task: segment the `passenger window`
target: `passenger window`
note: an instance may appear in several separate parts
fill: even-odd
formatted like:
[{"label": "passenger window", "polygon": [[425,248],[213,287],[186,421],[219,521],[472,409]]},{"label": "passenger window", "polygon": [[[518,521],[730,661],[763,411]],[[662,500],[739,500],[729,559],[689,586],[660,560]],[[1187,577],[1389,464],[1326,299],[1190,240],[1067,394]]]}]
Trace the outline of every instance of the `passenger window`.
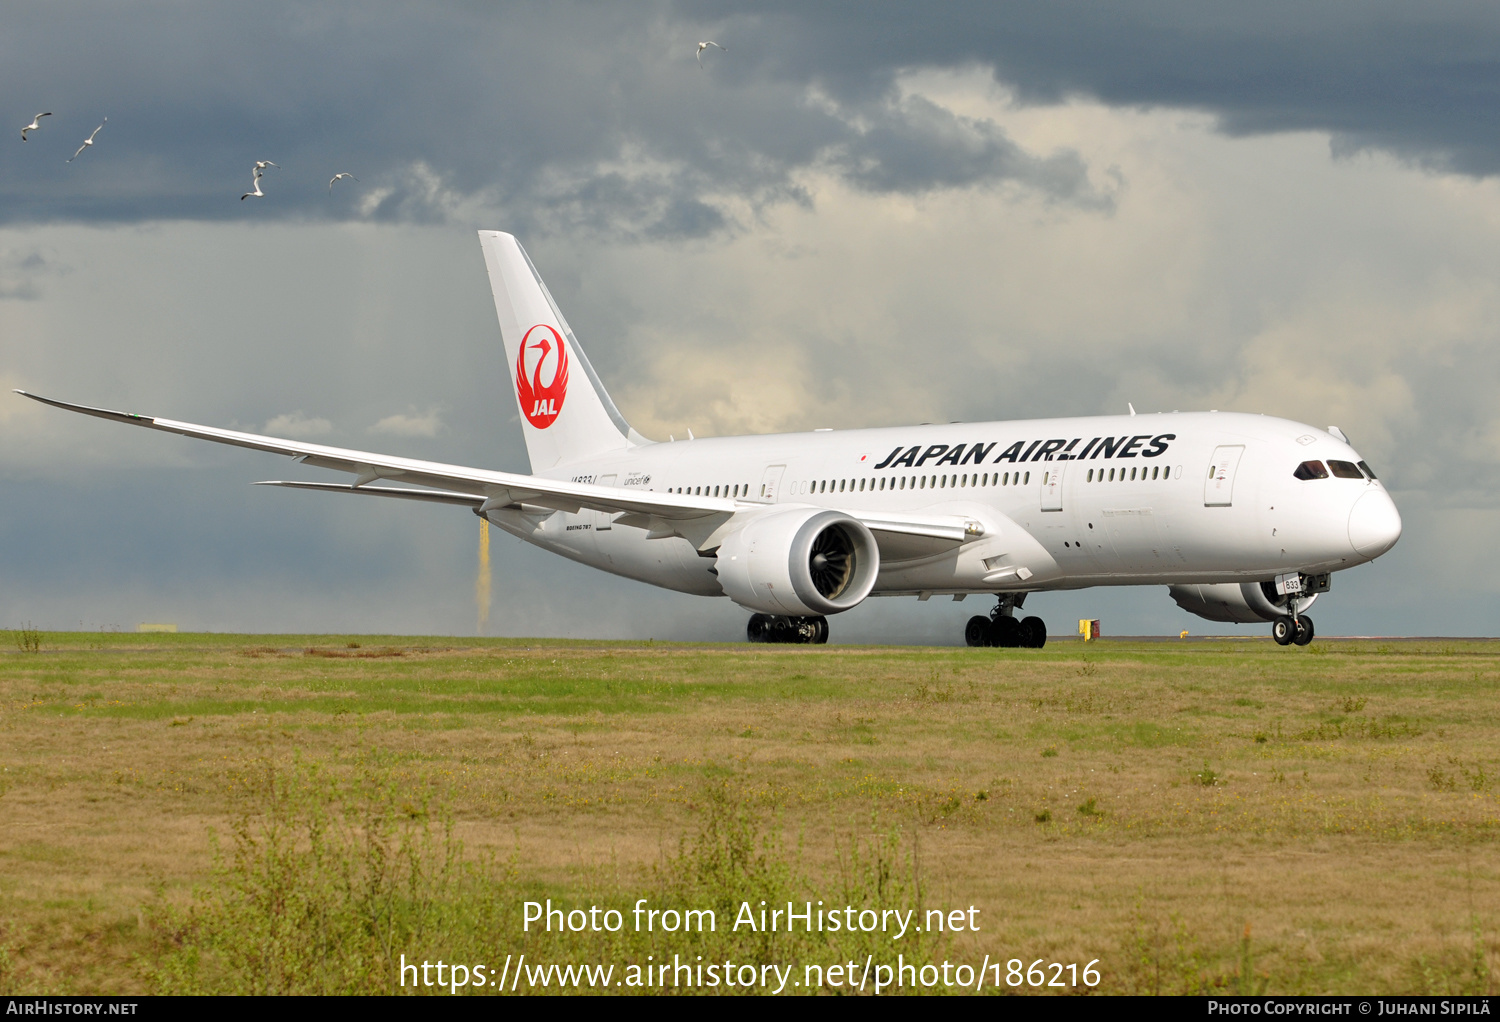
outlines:
[{"label": "passenger window", "polygon": [[1158,465],[1157,467],[1153,467],[1152,476],[1150,477],[1154,480],[1158,479],[1160,469]]},{"label": "passenger window", "polygon": [[1377,478],[1371,469],[1365,461],[1360,461],[1358,466],[1370,480],[1376,480]]},{"label": "passenger window", "polygon": [[1132,467],[1130,477],[1132,481],[1135,481],[1137,477],[1137,469],[1134,467]]},{"label": "passenger window", "polygon": [[1005,472],[1003,480],[1003,485],[1009,485],[1010,475],[1008,472]]},{"label": "passenger window", "polygon": [[1029,485],[1029,479],[1030,475],[1029,471],[1025,473],[1024,482],[1025,484]]},{"label": "passenger window", "polygon": [[1328,466],[1334,476],[1340,478],[1364,479],[1363,475],[1355,464],[1346,461],[1334,460],[1329,460]]},{"label": "passenger window", "polygon": [[1109,471],[1109,481],[1114,481],[1115,469],[1111,468]]},{"label": "passenger window", "polygon": [[1294,476],[1299,479],[1306,480],[1323,479],[1328,478],[1328,473],[1321,461],[1314,460],[1301,463],[1294,472]]}]

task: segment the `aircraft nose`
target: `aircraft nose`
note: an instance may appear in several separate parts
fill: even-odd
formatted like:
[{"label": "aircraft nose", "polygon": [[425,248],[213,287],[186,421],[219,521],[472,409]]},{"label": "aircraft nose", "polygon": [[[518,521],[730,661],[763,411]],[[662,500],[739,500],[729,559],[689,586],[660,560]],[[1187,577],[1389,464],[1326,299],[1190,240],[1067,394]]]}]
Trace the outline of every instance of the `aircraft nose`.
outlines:
[{"label": "aircraft nose", "polygon": [[1348,525],[1349,539],[1355,551],[1362,556],[1373,559],[1393,547],[1401,535],[1402,525],[1399,513],[1391,499],[1383,490],[1371,489],[1358,499],[1351,510]]}]

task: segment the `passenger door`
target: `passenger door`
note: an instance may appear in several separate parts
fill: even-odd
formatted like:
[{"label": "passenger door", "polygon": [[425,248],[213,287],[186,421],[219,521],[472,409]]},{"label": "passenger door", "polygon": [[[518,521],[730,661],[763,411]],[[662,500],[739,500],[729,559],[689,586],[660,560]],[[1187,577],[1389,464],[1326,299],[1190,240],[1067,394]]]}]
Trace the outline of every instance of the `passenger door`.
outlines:
[{"label": "passenger door", "polygon": [[778,498],[778,493],[786,467],[785,465],[773,465],[766,468],[758,493],[753,499],[765,503],[774,503]]},{"label": "passenger door", "polygon": [[1245,448],[1241,445],[1218,446],[1214,452],[1205,483],[1204,502],[1205,507],[1232,507],[1232,496],[1236,472]]},{"label": "passenger door", "polygon": [[1062,490],[1063,468],[1055,465],[1043,469],[1041,480],[1041,489],[1040,510],[1045,512],[1062,510]]}]

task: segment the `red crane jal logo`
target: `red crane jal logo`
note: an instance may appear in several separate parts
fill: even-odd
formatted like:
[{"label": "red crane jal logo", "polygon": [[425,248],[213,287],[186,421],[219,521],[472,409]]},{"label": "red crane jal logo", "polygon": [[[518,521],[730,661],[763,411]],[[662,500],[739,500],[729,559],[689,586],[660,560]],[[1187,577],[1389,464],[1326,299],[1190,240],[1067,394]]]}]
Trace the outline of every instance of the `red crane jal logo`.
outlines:
[{"label": "red crane jal logo", "polygon": [[[566,349],[558,332],[548,324],[538,324],[527,331],[523,339],[516,365],[516,378],[520,409],[531,424],[537,429],[545,429],[555,421],[561,410],[566,394],[568,378],[569,361]],[[542,384],[542,370],[550,355],[555,354],[551,383]],[[527,350],[538,352],[529,380],[526,371]]]}]

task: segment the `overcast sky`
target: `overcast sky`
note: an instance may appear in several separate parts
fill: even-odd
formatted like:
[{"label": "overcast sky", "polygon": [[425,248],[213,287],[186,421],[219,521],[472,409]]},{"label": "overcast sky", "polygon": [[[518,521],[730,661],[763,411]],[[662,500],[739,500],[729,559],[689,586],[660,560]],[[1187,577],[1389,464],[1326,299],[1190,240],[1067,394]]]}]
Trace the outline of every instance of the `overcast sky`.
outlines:
[{"label": "overcast sky", "polygon": [[[1262,412],[1343,428],[1389,484],[1406,521],[1402,543],[1382,560],[1340,576],[1315,612],[1321,634],[1497,634],[1500,520],[1500,10],[1489,4],[739,4],[11,3],[0,43],[0,221],[0,383],[83,402],[462,463],[527,469],[475,228],[519,234],[627,418],[653,437],[1052,415],[1214,408]],[[0,626],[108,627],[169,620],[186,629],[473,633],[477,520],[461,510],[251,488],[249,481],[309,474],[283,459],[114,426],[0,396]],[[728,603],[655,591],[553,558],[496,532],[492,634],[738,638],[746,615]],[[1160,587],[1032,597],[1055,633],[1088,615],[1114,634],[1225,630],[1181,613]],[[964,619],[989,603],[877,600],[833,622],[836,640],[958,641]],[[261,199],[242,200],[255,159],[271,159]],[[19,130],[39,110],[53,112],[24,143]],[[93,148],[64,162],[106,116]]]}]

